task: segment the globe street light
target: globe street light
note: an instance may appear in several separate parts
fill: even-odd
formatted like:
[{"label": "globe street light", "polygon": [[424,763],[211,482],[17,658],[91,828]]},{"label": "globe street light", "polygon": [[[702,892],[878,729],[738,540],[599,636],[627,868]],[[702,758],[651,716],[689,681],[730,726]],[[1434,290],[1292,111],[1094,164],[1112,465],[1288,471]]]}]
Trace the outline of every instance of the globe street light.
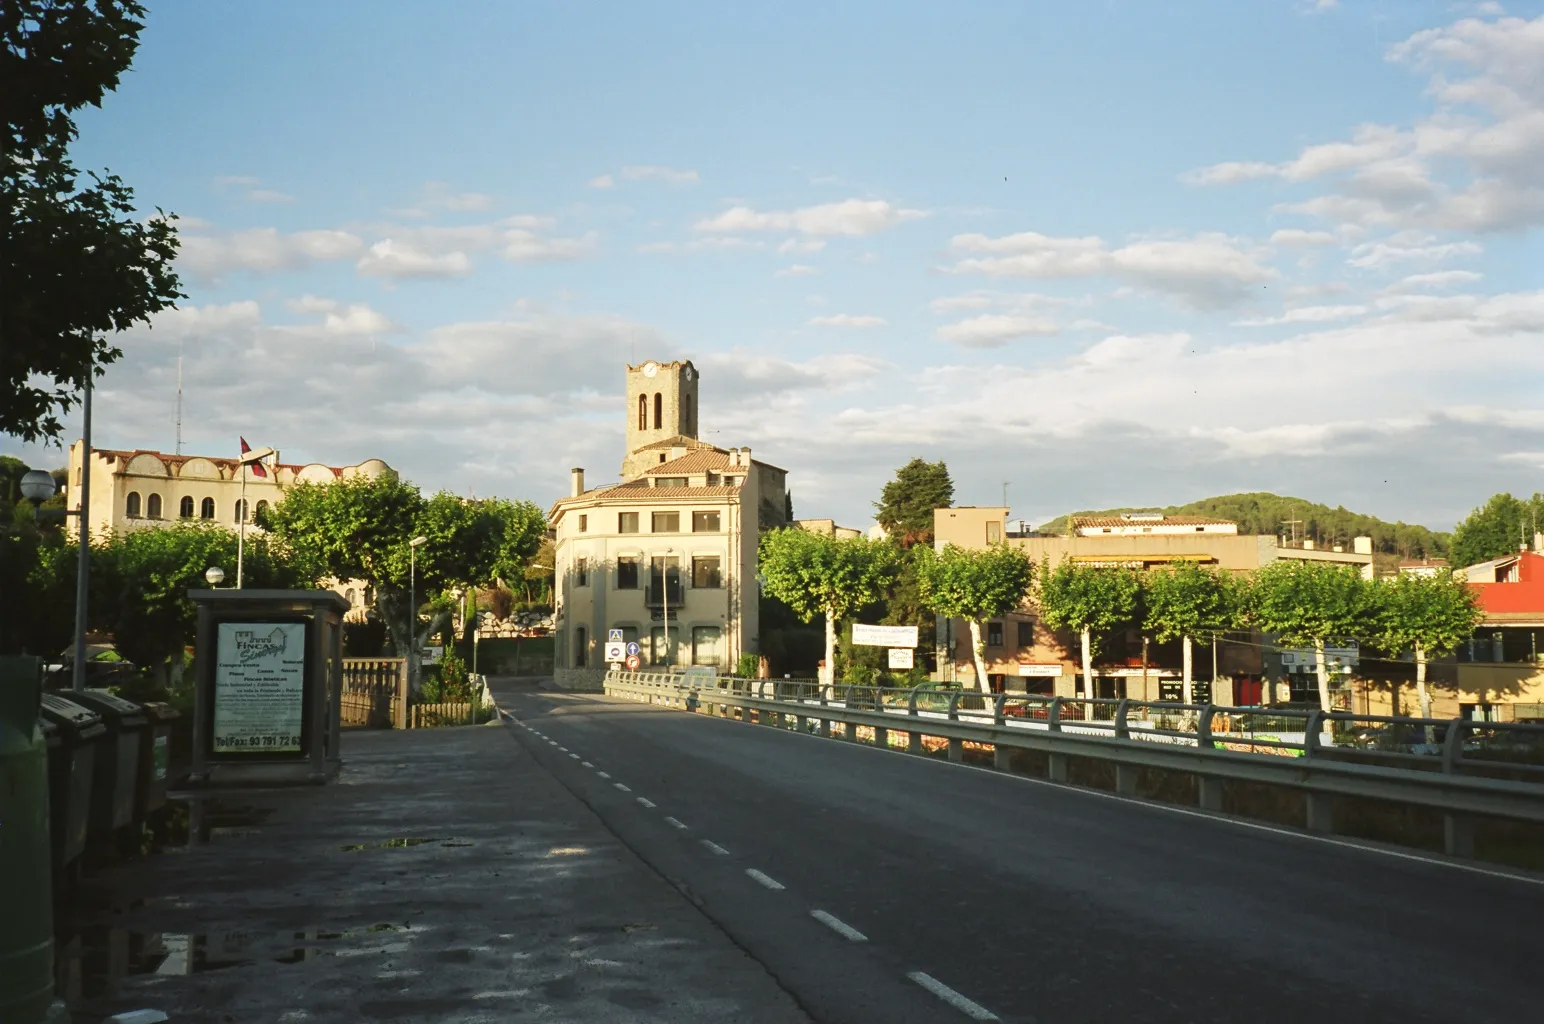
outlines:
[{"label": "globe street light", "polygon": [[409,670],[411,687],[416,693],[418,672],[418,652],[416,636],[416,550],[427,543],[427,536],[420,535],[413,538],[408,542],[410,556],[409,631]]},{"label": "globe street light", "polygon": [[223,581],[225,577],[225,573],[223,569],[217,566],[212,566],[206,570],[204,577],[210,588],[217,588]]},{"label": "globe street light", "polygon": [[[89,540],[88,517],[90,464],[89,455],[90,401],[91,387],[88,379],[85,389],[85,438],[83,445],[81,504],[79,510],[46,510],[39,508],[36,513],[39,521],[47,521],[53,517],[77,516],[81,532],[77,571],[76,617],[72,671],[72,689],[78,691],[85,688],[85,637],[87,626],[87,598],[89,575]],[[30,470],[21,478],[20,489],[23,497],[38,506],[53,497],[58,489],[51,474],[43,470]]]},{"label": "globe street light", "polygon": [[34,469],[27,472],[20,481],[20,489],[23,496],[34,503],[41,503],[53,497],[57,489],[56,485],[51,474],[47,471]]},{"label": "globe street light", "polygon": [[246,484],[249,473],[248,467],[260,464],[263,459],[277,454],[272,447],[261,447],[242,454],[238,460],[238,468],[241,478],[241,489],[239,503],[240,514],[238,518],[238,561],[236,589],[243,589],[244,538],[245,524],[248,518],[248,504],[246,496]]}]

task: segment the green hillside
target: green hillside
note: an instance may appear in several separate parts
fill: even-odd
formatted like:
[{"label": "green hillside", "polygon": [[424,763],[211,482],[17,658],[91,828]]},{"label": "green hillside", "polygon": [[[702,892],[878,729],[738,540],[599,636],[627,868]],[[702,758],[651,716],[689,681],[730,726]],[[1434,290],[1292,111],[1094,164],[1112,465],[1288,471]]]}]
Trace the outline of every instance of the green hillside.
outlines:
[{"label": "green hillside", "polygon": [[1339,542],[1349,547],[1352,536],[1372,536],[1376,553],[1407,558],[1445,557],[1451,534],[1401,522],[1390,523],[1377,518],[1296,498],[1261,492],[1210,497],[1178,506],[1093,510],[1070,513],[1038,527],[1040,534],[1065,534],[1070,515],[1118,515],[1129,512],[1159,512],[1170,515],[1206,515],[1236,522],[1242,534],[1290,535],[1294,527],[1287,521],[1301,520],[1295,527],[1297,538],[1311,538],[1325,547]]}]

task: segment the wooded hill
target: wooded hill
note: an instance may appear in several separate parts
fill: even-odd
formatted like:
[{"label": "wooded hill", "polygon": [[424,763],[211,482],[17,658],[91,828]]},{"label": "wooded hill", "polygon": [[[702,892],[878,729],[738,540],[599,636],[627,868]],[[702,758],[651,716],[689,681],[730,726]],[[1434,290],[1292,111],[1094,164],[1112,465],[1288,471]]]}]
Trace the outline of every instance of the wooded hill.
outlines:
[{"label": "wooded hill", "polygon": [[1372,536],[1375,553],[1408,558],[1446,557],[1451,537],[1450,533],[1433,531],[1423,526],[1387,521],[1289,496],[1281,496],[1266,492],[1252,492],[1206,498],[1183,505],[1164,507],[1123,508],[1074,512],[1040,526],[1037,532],[1047,535],[1066,534],[1071,516],[1112,516],[1130,512],[1158,512],[1168,515],[1211,516],[1238,523],[1240,533],[1291,537],[1295,528],[1298,540],[1308,538],[1325,547],[1338,543],[1350,548],[1353,536]]}]

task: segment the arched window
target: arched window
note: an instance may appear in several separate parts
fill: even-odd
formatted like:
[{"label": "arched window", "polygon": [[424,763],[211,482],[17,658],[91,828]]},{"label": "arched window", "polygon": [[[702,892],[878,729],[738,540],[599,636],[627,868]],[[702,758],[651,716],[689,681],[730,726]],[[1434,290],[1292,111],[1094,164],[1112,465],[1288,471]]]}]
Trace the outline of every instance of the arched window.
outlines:
[{"label": "arched window", "polygon": [[638,430],[648,430],[648,399],[646,394],[640,394],[638,400]]},{"label": "arched window", "polygon": [[654,429],[658,430],[662,428],[662,393],[655,393],[653,399],[653,421]]},{"label": "arched window", "polygon": [[235,504],[234,509],[234,517],[233,521],[239,524],[248,519],[248,505],[246,499],[238,499]]},{"label": "arched window", "polygon": [[146,507],[146,514],[149,519],[162,519],[162,497],[158,494],[152,494],[147,498]]},{"label": "arched window", "polygon": [[267,500],[259,500],[255,508],[255,510],[257,517],[261,517],[268,507],[269,504]]},{"label": "arched window", "polygon": [[200,512],[200,518],[208,520],[213,520],[216,515],[215,500],[211,497],[206,497],[201,501]]},{"label": "arched window", "polygon": [[190,496],[185,496],[180,500],[179,511],[180,518],[189,519],[194,518],[195,506],[194,499]]},{"label": "arched window", "polygon": [[692,416],[691,395],[682,396],[683,425],[686,432],[690,433],[694,432],[692,420]]},{"label": "arched window", "polygon": [[126,504],[126,516],[129,518],[140,518],[141,512],[141,495],[137,492],[131,492],[127,495]]},{"label": "arched window", "polygon": [[574,667],[583,668],[587,663],[587,632],[584,626],[577,626],[575,636],[575,656]]}]

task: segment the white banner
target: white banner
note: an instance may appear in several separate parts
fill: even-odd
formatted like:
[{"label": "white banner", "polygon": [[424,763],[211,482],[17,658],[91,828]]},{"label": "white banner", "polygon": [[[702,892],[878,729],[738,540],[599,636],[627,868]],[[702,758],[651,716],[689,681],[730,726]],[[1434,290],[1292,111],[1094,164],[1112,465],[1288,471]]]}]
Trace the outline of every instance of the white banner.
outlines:
[{"label": "white banner", "polygon": [[912,648],[889,648],[888,653],[888,668],[893,669],[902,669],[909,670],[914,667],[914,652]]},{"label": "white banner", "polygon": [[1019,677],[1058,677],[1062,675],[1063,668],[1061,664],[1018,664],[1018,673]]},{"label": "white banner", "polygon": [[852,628],[852,642],[856,645],[898,648],[914,648],[918,646],[918,626],[901,626],[854,624]]},{"label": "white banner", "polygon": [[219,623],[217,636],[212,749],[216,753],[243,752],[300,753],[306,649],[306,623]]}]

